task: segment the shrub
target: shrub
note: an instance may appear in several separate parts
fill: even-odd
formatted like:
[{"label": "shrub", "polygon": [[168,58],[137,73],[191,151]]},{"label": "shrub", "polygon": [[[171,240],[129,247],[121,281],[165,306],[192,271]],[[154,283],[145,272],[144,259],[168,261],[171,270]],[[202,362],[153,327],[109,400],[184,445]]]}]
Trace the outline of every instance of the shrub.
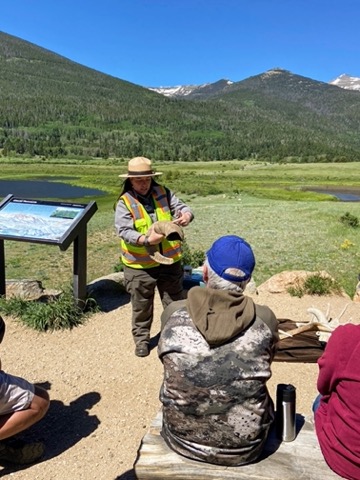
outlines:
[{"label": "shrub", "polygon": [[94,299],[87,299],[82,306],[78,305],[74,298],[72,291],[69,289],[62,293],[59,297],[50,299],[46,302],[26,300],[20,297],[0,298],[0,312],[7,315],[11,315],[17,318],[29,327],[39,331],[70,329],[76,326],[83,324],[89,314],[99,310]]},{"label": "shrub", "polygon": [[319,296],[328,295],[332,293],[339,293],[341,289],[338,283],[330,277],[324,276],[319,273],[315,273],[307,277],[301,282],[299,281],[294,287],[289,287],[287,291],[291,296],[295,296],[301,298],[304,294],[313,295],[317,295]]},{"label": "shrub", "polygon": [[121,260],[119,259],[118,263],[114,265],[114,272],[119,273],[117,272],[122,272],[124,268],[124,266]]},{"label": "shrub", "polygon": [[346,212],[345,214],[340,217],[340,222],[347,226],[354,228],[357,228],[359,225],[359,218],[354,215],[350,214],[350,212]]},{"label": "shrub", "polygon": [[300,283],[297,284],[288,288],[287,291],[291,296],[301,298],[305,293],[303,287]]},{"label": "shrub", "polygon": [[306,293],[312,295],[326,295],[330,294],[334,292],[338,293],[340,290],[339,286],[332,278],[323,276],[320,274],[315,274],[308,276],[305,280],[304,284],[304,288]]},{"label": "shrub", "polygon": [[182,261],[183,265],[190,265],[194,268],[196,268],[200,266],[204,263],[205,257],[205,252],[199,249],[191,250],[189,246],[186,241],[184,241],[182,247]]}]

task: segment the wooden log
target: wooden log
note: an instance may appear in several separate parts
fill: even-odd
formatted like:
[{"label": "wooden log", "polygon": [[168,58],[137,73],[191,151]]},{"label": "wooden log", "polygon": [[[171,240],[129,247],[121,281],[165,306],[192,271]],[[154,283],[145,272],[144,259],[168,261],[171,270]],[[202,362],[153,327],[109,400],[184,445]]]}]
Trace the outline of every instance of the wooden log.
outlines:
[{"label": "wooden log", "polygon": [[333,472],[327,465],[323,458],[314,429],[312,418],[305,418],[302,414],[297,414],[297,436],[293,442],[280,442],[272,430],[261,458],[256,463],[238,467],[226,467],[208,464],[189,459],[175,453],[167,445],[160,434],[162,421],[162,415],[160,410],[151,425],[149,430],[142,440],[134,466],[137,480],[209,480],[213,479],[250,480],[333,480],[342,478]]}]

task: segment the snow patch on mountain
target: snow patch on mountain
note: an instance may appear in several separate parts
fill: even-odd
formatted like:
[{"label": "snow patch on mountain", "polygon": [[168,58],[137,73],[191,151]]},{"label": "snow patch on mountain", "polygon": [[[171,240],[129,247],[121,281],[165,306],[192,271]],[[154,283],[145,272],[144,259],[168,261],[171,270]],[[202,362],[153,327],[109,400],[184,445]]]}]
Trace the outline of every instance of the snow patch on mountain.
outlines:
[{"label": "snow patch on mountain", "polygon": [[340,76],[330,82],[329,83],[344,89],[360,91],[360,78],[358,77],[351,76],[346,74],[341,74]]},{"label": "snow patch on mountain", "polygon": [[196,92],[200,92],[208,87],[220,88],[224,88],[224,85],[230,85],[235,82],[228,80],[222,80],[212,83],[206,83],[199,85],[182,85],[165,87],[159,86],[161,87],[147,87],[151,90],[161,94],[168,97],[185,97]]},{"label": "snow patch on mountain", "polygon": [[[178,85],[180,86],[166,87],[149,87],[149,90],[151,90],[161,94],[168,97],[179,96],[186,96],[193,92],[194,90],[199,88],[201,86],[197,85]],[[203,84],[202,86],[209,85],[207,84]]]}]

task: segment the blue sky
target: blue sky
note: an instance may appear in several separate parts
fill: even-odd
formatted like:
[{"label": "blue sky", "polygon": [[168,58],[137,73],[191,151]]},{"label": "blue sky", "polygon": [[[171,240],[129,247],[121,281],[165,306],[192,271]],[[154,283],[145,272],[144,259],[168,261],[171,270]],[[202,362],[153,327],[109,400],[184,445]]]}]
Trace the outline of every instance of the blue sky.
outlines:
[{"label": "blue sky", "polygon": [[313,79],[327,82],[344,73],[360,78],[360,43],[359,38],[360,0],[132,0],[3,0],[0,11],[0,30],[55,52],[81,64],[130,82],[147,87],[198,84],[216,81],[223,78],[238,81],[276,67],[280,67]]}]

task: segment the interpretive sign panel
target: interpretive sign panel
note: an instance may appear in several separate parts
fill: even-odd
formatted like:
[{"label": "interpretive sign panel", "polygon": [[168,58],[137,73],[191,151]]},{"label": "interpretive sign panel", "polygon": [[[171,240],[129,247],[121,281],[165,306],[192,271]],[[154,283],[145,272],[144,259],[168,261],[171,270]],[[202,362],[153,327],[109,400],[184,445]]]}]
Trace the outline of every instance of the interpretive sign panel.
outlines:
[{"label": "interpretive sign panel", "polygon": [[85,222],[86,223],[96,210],[96,204],[93,202],[89,204],[77,204],[61,202],[50,202],[28,199],[15,198],[10,195],[3,200],[0,205],[0,238],[44,243],[57,244],[63,251],[68,247],[76,235],[76,230],[78,226]]},{"label": "interpretive sign panel", "polygon": [[96,201],[88,204],[80,204],[60,202],[50,202],[31,199],[16,198],[12,195],[8,195],[0,204],[0,295],[5,295],[6,284],[5,279],[5,259],[4,240],[11,240],[58,245],[61,250],[65,250],[74,242],[73,257],[73,279],[74,295],[76,299],[84,300],[86,296],[86,242],[87,236],[86,229],[87,223],[97,210]]}]

